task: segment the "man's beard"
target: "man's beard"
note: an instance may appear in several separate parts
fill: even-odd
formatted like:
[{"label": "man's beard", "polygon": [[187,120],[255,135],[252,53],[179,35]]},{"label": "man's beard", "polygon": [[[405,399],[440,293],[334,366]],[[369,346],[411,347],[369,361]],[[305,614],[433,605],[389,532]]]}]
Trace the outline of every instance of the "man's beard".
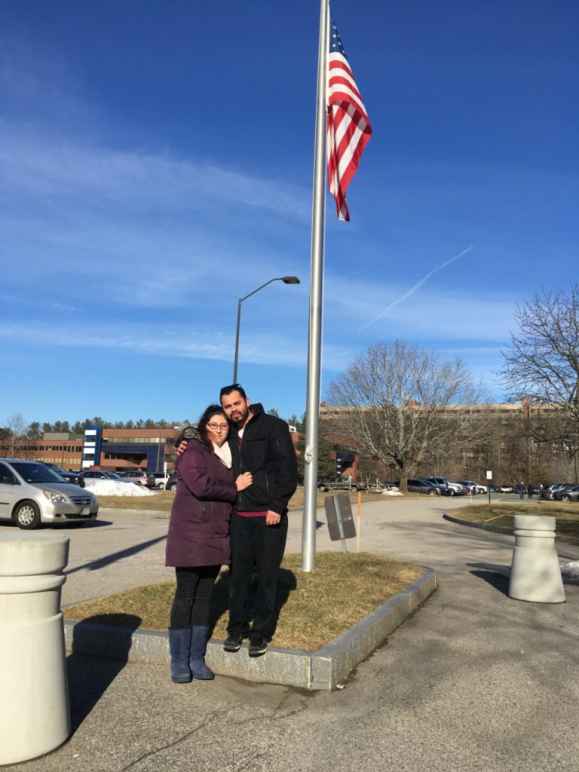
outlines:
[{"label": "man's beard", "polygon": [[242,412],[239,418],[231,417],[231,421],[238,427],[244,423],[248,417],[250,413],[250,409],[249,407],[243,412]]}]

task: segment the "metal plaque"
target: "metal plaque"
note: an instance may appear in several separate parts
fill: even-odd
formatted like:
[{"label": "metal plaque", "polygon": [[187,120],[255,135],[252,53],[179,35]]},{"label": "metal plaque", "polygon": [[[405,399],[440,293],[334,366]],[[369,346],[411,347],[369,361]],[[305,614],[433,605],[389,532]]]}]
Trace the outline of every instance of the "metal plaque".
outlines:
[{"label": "metal plaque", "polygon": [[327,496],[325,500],[325,506],[328,529],[330,537],[332,541],[354,538],[356,537],[356,529],[349,495],[345,494],[339,494],[331,496]]}]

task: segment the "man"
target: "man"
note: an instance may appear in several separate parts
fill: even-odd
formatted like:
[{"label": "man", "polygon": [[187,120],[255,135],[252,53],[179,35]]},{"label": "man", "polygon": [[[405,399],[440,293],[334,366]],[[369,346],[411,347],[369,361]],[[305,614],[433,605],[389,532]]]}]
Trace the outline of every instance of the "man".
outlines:
[{"label": "man", "polygon": [[[296,457],[287,422],[265,413],[261,404],[250,404],[243,388],[238,383],[221,388],[220,399],[222,408],[233,426],[229,436],[234,475],[249,472],[253,475],[253,484],[239,494],[231,522],[231,549],[232,557],[229,624],[224,649],[232,653],[240,651],[243,637],[250,636],[249,656],[256,657],[264,655],[274,632],[276,621],[276,603],[278,575],[285,548],[288,527],[287,514],[288,503],[297,486],[297,468]],[[257,592],[253,625],[248,617],[247,604],[249,585],[254,571],[257,576]]]}]

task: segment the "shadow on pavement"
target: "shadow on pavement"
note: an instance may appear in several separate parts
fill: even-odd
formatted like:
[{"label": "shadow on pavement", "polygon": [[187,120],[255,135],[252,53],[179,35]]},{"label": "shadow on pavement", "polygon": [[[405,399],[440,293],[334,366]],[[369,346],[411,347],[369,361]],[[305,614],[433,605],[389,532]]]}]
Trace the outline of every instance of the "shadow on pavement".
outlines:
[{"label": "shadow on pavement", "polygon": [[[229,605],[230,571],[221,573],[214,587],[212,599],[210,622],[211,633],[223,615],[228,611]],[[279,574],[276,603],[275,626],[276,627],[282,610],[289,598],[291,592],[297,589],[297,578],[291,570],[281,568]],[[253,618],[255,611],[255,598],[257,587],[256,577],[254,576],[251,582],[247,605],[247,614],[249,619]]]},{"label": "shadow on pavement", "polygon": [[66,525],[66,527],[60,526],[53,526],[53,530],[73,530],[88,529],[97,528],[114,525],[112,521],[102,520],[91,520],[93,521],[84,522],[80,521],[76,522],[72,522]]},{"label": "shadow on pavement", "polygon": [[495,589],[507,596],[509,587],[510,577],[510,573],[509,568],[501,565],[482,563],[468,563],[469,567],[475,569],[470,571],[472,575],[487,582]]},{"label": "shadow on pavement", "polygon": [[[132,643],[132,635],[142,622],[140,617],[128,614],[103,614],[90,617],[79,622],[74,629],[72,652],[67,659],[67,666],[71,707],[72,734],[74,734],[84,720],[90,713],[111,684],[127,663]],[[95,635],[94,627],[89,629],[96,624],[119,627],[115,632],[117,643],[122,642],[118,649],[120,653],[114,660],[77,653],[82,647],[81,642]]]},{"label": "shadow on pavement", "polygon": [[119,551],[106,556],[89,562],[76,567],[68,571],[64,571],[65,575],[70,575],[83,569],[96,570],[107,566],[118,561],[136,554],[161,541],[165,540],[168,536],[165,535],[155,538]]}]

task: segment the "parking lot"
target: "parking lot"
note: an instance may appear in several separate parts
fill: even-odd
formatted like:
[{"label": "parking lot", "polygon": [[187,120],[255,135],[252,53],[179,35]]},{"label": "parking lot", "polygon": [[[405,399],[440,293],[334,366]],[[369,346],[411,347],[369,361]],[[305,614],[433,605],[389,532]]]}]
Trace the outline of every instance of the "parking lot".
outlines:
[{"label": "parking lot", "polygon": [[[101,508],[97,521],[44,528],[45,532],[60,533],[70,538],[70,559],[66,572],[68,577],[63,589],[63,604],[67,606],[84,600],[106,595],[146,584],[173,580],[173,570],[164,567],[164,554],[169,514],[162,511]],[[375,552],[391,551],[392,546],[384,534],[389,522],[410,520],[416,524],[416,519],[438,513],[441,519],[443,512],[467,505],[484,503],[488,498],[480,496],[459,498],[416,496],[406,499],[402,497],[380,497],[380,500],[364,504],[360,538],[360,549]],[[302,519],[301,510],[289,513],[288,552],[298,552],[301,548]],[[318,510],[317,549],[342,550],[341,543],[330,541],[325,523],[325,511]],[[432,561],[432,554],[416,555],[414,538],[404,557],[410,559],[420,558],[428,566]],[[0,523],[0,532],[15,531],[17,527],[9,523]],[[502,495],[495,500],[512,501],[519,499],[511,495]],[[355,542],[349,542],[349,549],[355,549]],[[28,532],[20,531],[25,539]]]},{"label": "parking lot", "polygon": [[[36,772],[82,769],[91,772],[133,770],[280,770],[350,770],[383,768],[386,758],[391,769],[500,772],[508,770],[576,769],[579,746],[575,733],[578,693],[573,675],[577,668],[577,587],[567,587],[567,604],[550,605],[513,602],[505,595],[513,538],[448,523],[441,513],[465,505],[465,499],[421,497],[387,499],[363,505],[361,548],[434,567],[441,586],[428,603],[363,664],[341,692],[307,695],[284,687],[250,684],[219,676],[209,687],[198,683],[181,690],[171,684],[165,667],[68,657],[74,732],[72,739],[56,752],[16,768]],[[101,522],[62,529],[71,539],[71,558],[64,593],[65,604],[172,577],[172,572],[162,566],[167,513],[103,510]],[[301,518],[298,512],[290,514],[289,550],[300,549]],[[341,549],[340,543],[330,543],[319,512],[318,549]],[[579,550],[564,546],[563,557],[574,559]],[[1,524],[0,534],[14,527]],[[470,500],[481,504],[482,496]]]}]

